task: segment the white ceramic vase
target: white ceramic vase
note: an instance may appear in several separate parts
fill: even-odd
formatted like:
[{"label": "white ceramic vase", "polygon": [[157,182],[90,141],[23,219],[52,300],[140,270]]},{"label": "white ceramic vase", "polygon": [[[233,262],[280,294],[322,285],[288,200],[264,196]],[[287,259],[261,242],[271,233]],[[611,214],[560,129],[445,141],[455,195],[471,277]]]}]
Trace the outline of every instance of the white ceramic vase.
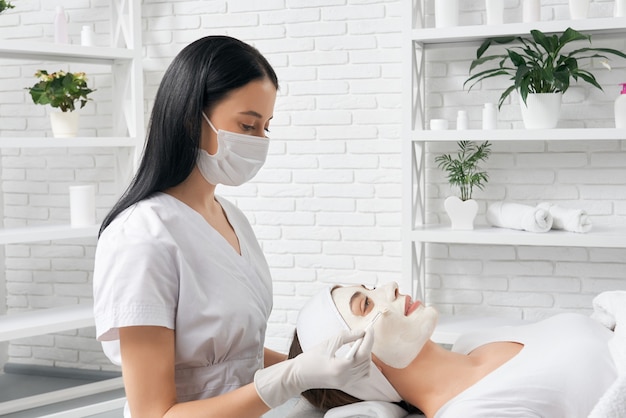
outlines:
[{"label": "white ceramic vase", "polygon": [[486,19],[487,25],[498,25],[504,23],[504,0],[485,0],[486,12]]},{"label": "white ceramic vase", "polygon": [[520,97],[519,99],[523,122],[526,129],[551,129],[557,126],[559,119],[562,97],[562,93],[532,93],[527,96],[526,105]]},{"label": "white ceramic vase", "polygon": [[478,204],[475,200],[471,199],[463,201],[456,196],[449,196],[444,202],[444,207],[451,221],[451,229],[456,230],[474,230],[474,223],[478,210]]},{"label": "white ceramic vase", "polygon": [[626,15],[626,0],[615,0],[615,8],[614,13],[615,17],[625,17]]},{"label": "white ceramic vase", "polygon": [[77,133],[78,129],[78,124],[79,114],[75,112],[54,112],[50,114],[50,118],[53,135],[54,137],[58,138],[75,137]]},{"label": "white ceramic vase", "polygon": [[588,16],[589,6],[590,0],[569,0],[569,7],[570,15],[571,19],[586,19]]},{"label": "white ceramic vase", "polygon": [[438,28],[451,27],[458,26],[459,16],[459,0],[434,0],[435,4],[435,26]]},{"label": "white ceramic vase", "polygon": [[523,22],[535,22],[540,21],[541,15],[541,7],[540,0],[524,0],[523,5]]}]

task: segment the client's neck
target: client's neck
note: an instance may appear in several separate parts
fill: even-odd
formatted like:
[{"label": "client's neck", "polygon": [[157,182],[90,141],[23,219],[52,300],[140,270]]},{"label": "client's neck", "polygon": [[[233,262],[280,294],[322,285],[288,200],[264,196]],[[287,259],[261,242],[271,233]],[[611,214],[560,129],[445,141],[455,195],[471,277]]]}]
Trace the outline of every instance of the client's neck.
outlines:
[{"label": "client's neck", "polygon": [[451,352],[432,342],[428,341],[415,359],[405,369],[395,369],[383,364],[382,372],[404,400],[420,409],[428,417],[432,417],[437,410],[450,399],[467,388],[467,380],[475,366],[475,362],[469,356]]}]

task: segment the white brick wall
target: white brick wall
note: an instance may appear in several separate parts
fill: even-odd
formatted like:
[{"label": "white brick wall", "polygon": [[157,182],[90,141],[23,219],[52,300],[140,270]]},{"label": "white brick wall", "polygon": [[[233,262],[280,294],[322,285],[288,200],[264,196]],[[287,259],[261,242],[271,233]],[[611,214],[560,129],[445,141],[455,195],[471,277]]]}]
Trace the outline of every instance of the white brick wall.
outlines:
[{"label": "white brick wall", "polygon": [[[375,284],[400,279],[401,198],[400,133],[403,114],[400,106],[402,63],[401,48],[404,1],[340,0],[205,1],[143,0],[144,73],[147,115],[163,72],[175,54],[188,43],[207,34],[227,34],[252,43],[264,53],[277,70],[281,85],[271,129],[272,142],[266,166],[250,184],[237,188],[219,188],[248,214],[267,256],[274,279],[274,308],[268,329],[267,346],[286,351],[300,305],[324,283],[341,282]],[[626,288],[624,250],[429,245],[427,271],[428,299],[446,313],[487,313],[535,319],[559,311],[588,311],[590,299],[603,289]],[[475,197],[486,200],[510,199],[523,202],[554,201],[588,210],[596,223],[626,223],[626,143],[615,141],[589,144],[582,142],[495,143],[488,167],[491,179],[486,190]],[[100,220],[114,199],[114,154],[109,150],[2,150],[2,183],[5,226],[67,220],[67,185],[82,181],[98,181]],[[6,274],[9,309],[16,310],[89,300],[94,242],[79,241],[7,247]],[[480,125],[480,108],[485,101],[496,101],[503,82],[468,93],[461,88],[474,52],[470,47],[428,51],[428,118],[441,117],[454,121],[458,109],[468,109],[473,129]],[[0,136],[40,135],[48,130],[45,108],[33,106],[22,88],[33,83],[31,74],[44,63],[0,60]],[[93,329],[15,341],[9,348],[10,360],[67,366],[110,368],[93,339]],[[575,85],[565,96],[562,127],[610,126],[617,82],[626,81],[626,63],[614,59],[611,73],[595,63],[594,70],[606,93]],[[62,0],[17,2],[18,8],[0,16],[0,38],[51,38],[53,8]],[[99,94],[85,109],[81,130],[86,135],[106,135],[110,127],[110,79],[105,68],[88,68]],[[109,27],[106,21],[108,2],[104,0],[64,1],[70,17],[70,33],[75,44],[82,23],[94,21],[98,45],[106,45]],[[427,221],[447,222],[441,204],[450,191],[442,174],[432,163],[436,153],[452,150],[453,144],[429,144]],[[478,24],[484,21],[483,0],[463,0],[461,23]],[[500,127],[522,127],[516,100],[508,100],[500,114]],[[541,10],[543,19],[566,19],[567,0],[555,0]],[[592,1],[591,16],[610,16],[613,1]],[[519,20],[520,0],[506,1],[506,21]],[[626,40],[601,43],[626,51]],[[74,340],[82,350],[72,350]]]}]

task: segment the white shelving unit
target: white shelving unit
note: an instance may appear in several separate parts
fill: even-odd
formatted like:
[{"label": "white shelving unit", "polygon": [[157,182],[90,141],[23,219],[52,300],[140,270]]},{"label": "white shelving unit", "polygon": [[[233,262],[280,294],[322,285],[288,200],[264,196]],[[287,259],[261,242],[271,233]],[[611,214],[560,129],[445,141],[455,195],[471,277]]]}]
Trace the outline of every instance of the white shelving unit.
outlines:
[{"label": "white shelving unit", "polygon": [[[527,35],[531,29],[539,29],[547,33],[561,32],[571,26],[582,32],[598,35],[626,34],[626,18],[602,18],[572,21],[548,21],[529,23],[516,23],[490,26],[482,25],[446,28],[445,30],[425,27],[424,1],[413,0],[408,2],[405,10],[403,55],[406,59],[402,83],[406,87],[403,99],[403,199],[403,282],[411,288],[416,296],[423,299],[425,294],[425,245],[430,243],[488,245],[576,247],[617,248],[626,249],[626,227],[611,227],[595,226],[591,232],[584,234],[556,231],[540,234],[482,226],[478,226],[474,231],[455,231],[446,226],[425,224],[426,201],[425,190],[425,158],[427,142],[459,141],[459,132],[454,130],[442,131],[425,130],[425,51],[429,48],[443,48],[464,45],[474,48],[487,37]],[[577,141],[626,140],[626,129],[598,129],[504,130],[463,130],[463,139],[474,141]],[[491,318],[467,318],[455,316],[442,319],[433,336],[434,341],[449,344],[454,342],[460,333],[483,328],[520,322]]]},{"label": "white shelving unit", "polygon": [[[111,47],[87,47],[76,45],[62,45],[46,42],[7,40],[0,41],[0,59],[46,61],[110,65],[113,82],[112,100],[113,118],[113,137],[50,138],[46,137],[0,137],[0,148],[31,148],[116,147],[117,177],[122,188],[133,171],[142,149],[144,137],[143,81],[140,2],[121,0],[111,0]],[[77,305],[13,313],[0,316],[0,342],[21,338],[93,326],[92,305]],[[41,225],[29,227],[0,229],[0,245],[93,237],[97,236],[99,225],[78,228],[67,225]],[[0,414],[20,411],[57,402],[121,388],[123,384],[121,378],[85,385],[41,395],[0,403]],[[53,416],[81,416],[84,412],[96,413],[117,409],[123,406],[123,398],[76,410],[63,412]]]}]

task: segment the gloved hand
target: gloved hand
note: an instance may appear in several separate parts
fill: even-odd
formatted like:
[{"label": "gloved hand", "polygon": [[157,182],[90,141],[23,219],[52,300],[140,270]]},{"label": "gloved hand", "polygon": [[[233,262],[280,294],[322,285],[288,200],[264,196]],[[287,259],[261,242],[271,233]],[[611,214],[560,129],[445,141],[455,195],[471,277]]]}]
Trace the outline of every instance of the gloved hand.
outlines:
[{"label": "gloved hand", "polygon": [[362,343],[353,358],[347,359],[335,355],[336,351],[343,345],[354,341],[364,335],[363,329],[355,331],[344,331],[308,351],[301,354],[296,357],[257,371],[254,377],[255,388],[260,397],[270,408],[274,408],[282,404],[291,398],[309,389],[320,388],[340,389],[359,379],[369,376],[371,356],[371,351],[374,340],[372,329],[366,332]]}]

